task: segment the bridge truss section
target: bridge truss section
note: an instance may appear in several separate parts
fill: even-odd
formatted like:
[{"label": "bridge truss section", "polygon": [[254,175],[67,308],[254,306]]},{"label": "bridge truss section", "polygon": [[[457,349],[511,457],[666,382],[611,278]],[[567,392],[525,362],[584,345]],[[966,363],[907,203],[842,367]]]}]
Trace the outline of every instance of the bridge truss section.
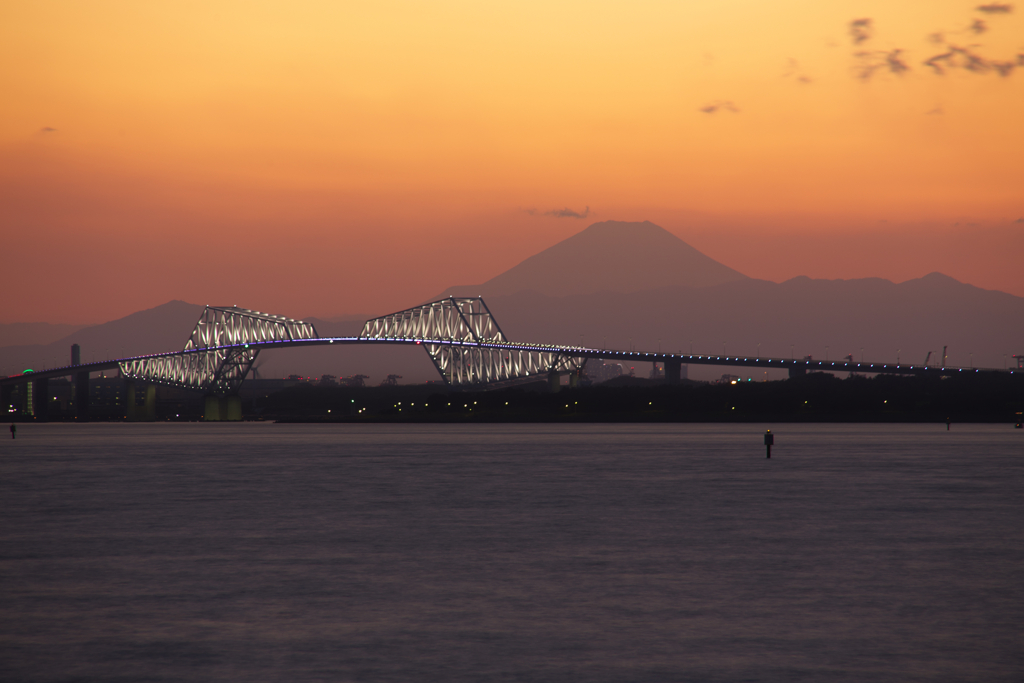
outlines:
[{"label": "bridge truss section", "polygon": [[373,339],[432,340],[507,343],[507,339],[494,319],[482,298],[449,298],[441,300],[367,321],[359,337]]},{"label": "bridge truss section", "polygon": [[181,353],[129,360],[118,363],[122,377],[183,388],[199,390],[221,396],[236,393],[260,351],[246,345],[261,342],[288,341],[319,338],[315,328],[311,323],[236,307],[215,307],[207,306],[204,311]]},{"label": "bridge truss section", "polygon": [[516,344],[507,339],[481,297],[461,298],[450,297],[441,300],[367,321],[361,333],[360,338],[384,341],[417,341],[425,347],[430,358],[446,383],[456,386],[512,383],[540,378],[554,372],[576,372],[585,364],[585,359],[571,356],[562,349],[546,345]]}]

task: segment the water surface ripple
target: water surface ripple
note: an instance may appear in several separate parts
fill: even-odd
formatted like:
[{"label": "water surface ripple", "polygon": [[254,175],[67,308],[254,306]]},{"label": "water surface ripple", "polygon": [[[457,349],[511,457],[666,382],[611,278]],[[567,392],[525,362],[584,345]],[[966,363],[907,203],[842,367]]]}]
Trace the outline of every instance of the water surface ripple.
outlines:
[{"label": "water surface ripple", "polygon": [[0,448],[0,675],[6,681],[1015,681],[1024,679],[1024,433],[999,425],[804,425],[781,425],[771,461],[764,458],[761,425],[515,425],[27,424]]}]

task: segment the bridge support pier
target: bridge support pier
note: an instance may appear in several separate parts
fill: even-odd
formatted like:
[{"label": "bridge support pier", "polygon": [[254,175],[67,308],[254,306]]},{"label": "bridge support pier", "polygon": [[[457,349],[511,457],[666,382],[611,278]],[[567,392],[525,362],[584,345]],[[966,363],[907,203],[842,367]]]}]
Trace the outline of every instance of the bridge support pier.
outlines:
[{"label": "bridge support pier", "polygon": [[558,393],[561,387],[560,376],[558,372],[553,371],[549,373],[548,377],[549,383],[549,390],[553,393]]},{"label": "bridge support pier", "polygon": [[569,374],[569,388],[575,388],[578,386],[580,371],[574,371]]},{"label": "bridge support pier", "polygon": [[123,394],[125,403],[125,416],[127,421],[136,421],[136,385],[134,381],[125,381]]},{"label": "bridge support pier", "polygon": [[33,413],[37,420],[47,420],[49,409],[49,398],[48,379],[44,379],[46,378],[33,381],[32,393]]},{"label": "bridge support pier", "polygon": [[671,384],[679,384],[681,380],[681,368],[682,364],[681,359],[675,358],[669,358],[665,360],[664,367],[664,372],[666,383]]},{"label": "bridge support pier", "polygon": [[156,417],[155,405],[156,401],[156,385],[152,384],[148,384],[145,388],[144,408],[143,419],[147,421],[155,421]]},{"label": "bridge support pier", "polygon": [[133,381],[127,381],[125,387],[126,419],[129,421],[154,421],[156,418],[155,412],[156,390],[156,386],[152,384],[143,385],[142,391],[144,392],[144,402],[143,406],[137,406],[137,384]]},{"label": "bridge support pier", "polygon": [[242,408],[241,397],[237,395],[220,397],[213,395],[205,397],[205,402],[204,421],[242,421]]},{"label": "bridge support pier", "polygon": [[75,375],[74,387],[75,395],[75,406],[77,419],[81,421],[88,419],[89,413],[89,372],[80,372]]},{"label": "bridge support pier", "polygon": [[788,374],[789,378],[792,378],[800,376],[806,376],[807,372],[805,367],[797,367],[793,366],[788,369]]}]

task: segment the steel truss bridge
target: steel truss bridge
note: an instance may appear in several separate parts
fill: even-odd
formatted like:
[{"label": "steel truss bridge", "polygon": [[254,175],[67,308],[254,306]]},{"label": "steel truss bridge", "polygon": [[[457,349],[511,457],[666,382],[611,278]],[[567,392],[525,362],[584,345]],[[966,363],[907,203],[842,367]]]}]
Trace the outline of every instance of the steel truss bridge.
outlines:
[{"label": "steel truss bridge", "polygon": [[740,356],[720,356],[626,351],[548,344],[513,342],[504,335],[482,298],[447,298],[367,321],[357,337],[321,337],[311,323],[236,307],[206,307],[183,350],[46,369],[0,379],[6,405],[15,386],[34,383],[36,400],[47,397],[47,379],[71,375],[77,379],[76,404],[88,406],[88,373],[116,368],[129,385],[130,406],[134,401],[135,382],[146,386],[151,394],[155,384],[205,392],[209,414],[211,398],[222,401],[236,395],[261,350],[293,347],[358,344],[415,344],[423,347],[446,384],[462,388],[496,388],[529,381],[548,380],[556,390],[561,376],[579,377],[588,359],[663,363],[667,382],[679,382],[682,364],[729,366],[787,370],[791,376],[812,371],[909,374],[942,376],[982,370],[973,368]]}]

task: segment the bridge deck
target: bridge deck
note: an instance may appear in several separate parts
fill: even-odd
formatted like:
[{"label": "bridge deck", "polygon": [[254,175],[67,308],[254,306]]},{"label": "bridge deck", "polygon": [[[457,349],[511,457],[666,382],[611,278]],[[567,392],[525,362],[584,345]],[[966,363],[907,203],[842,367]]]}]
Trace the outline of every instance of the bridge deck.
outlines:
[{"label": "bridge deck", "polygon": [[1014,375],[1015,369],[945,367],[884,363],[784,359],[746,356],[721,356],[609,350],[584,347],[521,343],[502,343],[429,339],[344,337],[317,338],[258,342],[137,356],[47,369],[12,376],[0,379],[0,384],[4,385],[117,368],[119,363],[147,359],[210,351],[248,348],[263,350],[292,347],[360,344],[411,345],[432,344],[516,351],[559,353],[570,357],[618,361],[663,362],[674,360],[690,365],[707,365],[791,370],[855,372],[869,374],[910,374],[946,376],[967,372],[1006,372]]}]

